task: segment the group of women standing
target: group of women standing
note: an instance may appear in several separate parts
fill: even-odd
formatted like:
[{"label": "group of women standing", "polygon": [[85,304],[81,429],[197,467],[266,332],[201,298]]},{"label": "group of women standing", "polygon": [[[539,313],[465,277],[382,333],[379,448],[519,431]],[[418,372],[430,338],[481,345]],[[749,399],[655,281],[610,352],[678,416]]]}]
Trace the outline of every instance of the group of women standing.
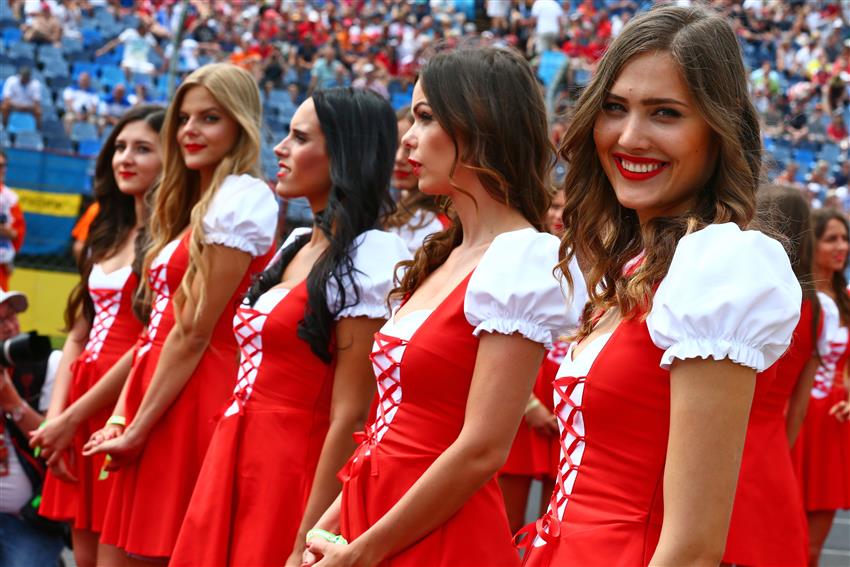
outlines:
[{"label": "group of women standing", "polygon": [[[839,215],[815,221],[814,269],[805,209],[778,231],[769,213],[788,201],[782,190],[758,193],[761,167],[759,128],[735,35],[724,19],[703,8],[665,6],[635,18],[614,40],[580,99],[559,153],[571,167],[550,217],[552,153],[543,98],[526,60],[508,49],[474,48],[436,53],[426,62],[414,89],[410,115],[398,115],[376,94],[347,88],[316,92],[300,106],[275,153],[280,161],[275,192],[283,198],[306,197],[315,216],[313,227],[293,230],[275,254],[277,208],[273,194],[257,176],[261,115],[256,84],[248,74],[228,65],[208,65],[186,77],[167,109],[134,108],[115,129],[98,160],[95,193],[101,208],[81,257],[82,281],[68,305],[69,336],[47,422],[31,437],[50,466],[40,513],[72,522],[77,565],[365,565],[606,565],[719,563],[804,564],[807,539],[820,546],[836,508],[850,505],[846,479],[826,478],[849,461],[848,404],[843,375],[850,307],[842,272],[847,256],[847,222]],[[520,531],[530,477],[552,477],[541,519]],[[389,189],[392,177],[401,193],[395,213]],[[524,556],[511,541],[515,531],[523,539]]]}]

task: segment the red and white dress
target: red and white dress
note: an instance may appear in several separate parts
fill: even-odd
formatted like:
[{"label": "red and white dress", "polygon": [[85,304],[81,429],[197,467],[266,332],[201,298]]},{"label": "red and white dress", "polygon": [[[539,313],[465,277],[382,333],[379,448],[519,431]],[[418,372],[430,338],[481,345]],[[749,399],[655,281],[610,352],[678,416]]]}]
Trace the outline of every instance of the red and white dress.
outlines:
[{"label": "red and white dress", "polygon": [[[72,380],[68,396],[69,405],[81,397],[133,346],[143,327],[132,311],[132,301],[138,279],[129,265],[106,274],[100,264],[94,264],[88,279],[89,294],[94,305],[94,317],[85,349],[72,364]],[[99,481],[98,476],[103,465],[104,455],[83,458],[81,450],[91,434],[103,427],[112,409],[107,407],[96,413],[78,427],[72,444],[69,449],[71,472],[79,481],[75,483],[65,483],[48,472],[44,483],[39,514],[50,519],[72,522],[74,529],[100,532],[111,485],[111,480]]]},{"label": "red and white dress", "polygon": [[782,246],[757,231],[742,231],[735,224],[711,225],[680,239],[667,275],[658,287],[649,316],[621,321],[614,331],[593,339],[574,360],[570,349],[555,382],[555,405],[561,431],[561,456],[555,490],[547,514],[536,523],[536,537],[529,544],[527,565],[648,565],[658,543],[663,519],[663,479],[669,430],[670,402],[670,364],[676,359],[707,358],[728,359],[761,372],[768,368],[785,352],[799,318],[801,291]]},{"label": "red and white dress", "polygon": [[[500,234],[493,241],[476,268],[433,310],[418,310],[390,321],[377,333],[372,355],[380,398],[375,419],[367,429],[360,446],[340,473],[343,483],[341,518],[341,533],[352,542],[390,510],[431,465],[455,441],[462,428],[481,333],[518,334],[549,348],[553,340],[576,320],[558,280],[551,274],[558,261],[558,238],[529,229]],[[381,565],[488,565],[519,565],[519,557],[513,545],[501,493],[494,478],[473,494],[451,518],[407,548],[384,561]]]},{"label": "red and white dress", "polygon": [[824,334],[828,336],[829,351],[821,356],[822,362],[816,373],[806,416],[799,436],[794,448],[794,455],[802,489],[804,505],[807,511],[824,511],[850,508],[850,423],[839,421],[827,413],[835,404],[848,398],[843,380],[849,353],[850,334],[847,327],[841,326],[838,308],[833,299],[819,291],[818,295],[824,314]]},{"label": "red and white dress", "polygon": [[[813,314],[811,301],[803,300],[800,319],[794,331],[789,349],[777,363],[758,378],[754,395],[723,563],[744,565],[806,565],[808,557],[808,529],[803,503],[787,439],[785,412],[801,371],[818,349],[823,356],[828,356],[828,340],[819,340],[812,327]],[[822,330],[823,318],[818,325]]]},{"label": "red and white dress", "polygon": [[[307,302],[306,280],[289,289],[274,287],[259,297],[253,306],[243,302],[233,320],[233,330],[242,353],[236,388],[227,411],[216,428],[169,565],[241,565],[253,567],[283,565],[293,548],[329,424],[335,361],[325,362],[313,353],[308,343],[297,335]],[[392,287],[395,264],[410,257],[406,247],[396,235],[372,229],[357,237],[352,255],[359,303],[343,308],[336,320],[350,317],[387,318],[386,297]],[[300,234],[309,233],[311,229],[296,229],[289,241]],[[353,300],[355,290],[346,289],[346,302]],[[335,289],[328,289],[329,297],[336,297]]]},{"label": "red and white dress", "polygon": [[[115,476],[107,510],[101,540],[136,555],[151,557],[167,557],[171,554],[215,424],[215,419],[224,409],[232,389],[232,380],[238,368],[238,348],[232,332],[231,323],[242,297],[255,273],[259,272],[268,262],[277,221],[277,206],[273,195],[264,182],[247,175],[227,177],[218,190],[203,220],[207,243],[225,246],[251,254],[253,259],[234,295],[215,326],[210,342],[191,377],[179,395],[154,426],[138,459],[110,476]],[[132,421],[154,374],[165,340],[175,323],[172,299],[180,284],[189,262],[189,233],[168,244],[153,262],[148,277],[155,294],[149,324],[140,342],[129,378],[126,413],[128,423]]]}]

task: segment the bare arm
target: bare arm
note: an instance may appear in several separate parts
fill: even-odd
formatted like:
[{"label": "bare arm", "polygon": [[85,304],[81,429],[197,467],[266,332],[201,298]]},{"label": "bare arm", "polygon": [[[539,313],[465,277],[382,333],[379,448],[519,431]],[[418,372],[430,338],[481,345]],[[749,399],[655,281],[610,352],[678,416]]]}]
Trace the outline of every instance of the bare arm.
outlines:
[{"label": "bare arm", "polygon": [[811,393],[811,390],[819,363],[818,357],[813,356],[806,364],[800,374],[792,392],[789,402],[786,417],[786,431],[789,447],[793,446],[799,433],[806,414]]},{"label": "bare arm", "polygon": [[95,52],[95,56],[98,57],[110,51],[116,47],[120,42],[119,38],[114,38],[116,39],[111,40]]},{"label": "bare arm", "polygon": [[507,457],[543,356],[543,350],[539,344],[517,336],[486,334],[481,338],[473,377],[467,402],[464,425],[457,439],[442,453],[399,501],[379,520],[348,546],[337,546],[316,538],[310,541],[310,550],[324,556],[321,565],[353,564],[373,565],[414,543],[448,520],[483,485],[496,473]]},{"label": "bare arm", "polygon": [[[196,318],[197,305],[188,296],[181,309],[175,315],[177,321],[165,341],[156,369],[138,410],[132,422],[128,424],[122,436],[99,445],[91,452],[109,452],[117,466],[123,457],[128,459],[137,454],[151,430],[180,393],[194,372],[209,343],[217,321],[226,308],[249,266],[251,259],[249,254],[235,249],[217,245],[209,245],[204,248],[202,260],[208,267],[205,305]],[[193,291],[197,292],[198,281]]]},{"label": "bare arm", "polygon": [[670,423],[666,462],[663,482],[664,516],[661,535],[650,564],[655,566],[704,565],[719,565],[723,555],[737,482],[751,403],[755,386],[755,371],[727,360],[689,359],[673,362],[670,374]]},{"label": "bare arm", "polygon": [[58,366],[47,414],[47,420],[56,417],[65,409],[68,399],[72,377],[71,365],[81,354],[85,348],[90,330],[90,324],[82,317],[78,317],[70,331],[63,346],[62,355]]},{"label": "bare arm", "polygon": [[341,485],[335,474],[341,469],[356,447],[352,434],[363,429],[375,390],[375,377],[369,356],[373,342],[374,335],[384,323],[383,319],[358,318],[342,318],[336,325],[337,344],[342,345],[339,349],[333,385],[330,425],[321,452],[307,504],[288,564],[300,565],[307,531],[317,523],[321,514],[330,506],[340,493]]}]

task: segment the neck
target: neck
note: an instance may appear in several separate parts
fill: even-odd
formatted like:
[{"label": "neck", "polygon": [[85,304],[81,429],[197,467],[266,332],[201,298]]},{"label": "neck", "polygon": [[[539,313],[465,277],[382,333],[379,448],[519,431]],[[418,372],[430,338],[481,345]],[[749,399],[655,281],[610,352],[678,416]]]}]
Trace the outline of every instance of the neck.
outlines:
[{"label": "neck", "polygon": [[136,228],[141,228],[144,224],[146,220],[146,213],[145,194],[139,195],[134,195],[134,205],[136,220]]},{"label": "neck", "polygon": [[201,195],[205,194],[210,187],[214,171],[214,168],[207,168],[199,170],[199,186]]},{"label": "neck", "polygon": [[460,246],[466,248],[472,248],[489,244],[498,235],[502,233],[529,227],[531,223],[517,210],[496,200],[485,190],[481,184],[476,182],[469,187],[463,186],[467,194],[456,191],[450,195],[453,205],[463,229],[463,240]]},{"label": "neck", "polygon": [[814,266],[813,275],[815,280],[816,290],[826,293],[831,296],[833,295],[832,284],[833,272],[830,270],[821,268]]},{"label": "neck", "polygon": [[329,242],[324,232],[314,222],[313,228],[311,232],[310,240],[307,246],[323,246],[321,247],[327,246]]}]

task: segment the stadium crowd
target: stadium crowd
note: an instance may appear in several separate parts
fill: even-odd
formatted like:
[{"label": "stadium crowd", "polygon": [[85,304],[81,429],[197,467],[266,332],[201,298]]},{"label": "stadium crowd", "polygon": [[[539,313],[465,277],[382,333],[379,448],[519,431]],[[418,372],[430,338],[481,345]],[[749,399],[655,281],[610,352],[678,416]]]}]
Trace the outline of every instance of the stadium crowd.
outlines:
[{"label": "stadium crowd", "polygon": [[[81,0],[0,0],[2,107],[4,130],[0,145],[96,155],[114,122],[133,105],[167,100],[170,68],[179,79],[209,61],[228,61],[249,70],[262,88],[268,142],[282,138],[298,104],[316,88],[351,85],[370,88],[388,98],[397,109],[409,103],[414,79],[425,51],[437,41],[458,42],[472,36],[521,49],[533,63],[546,90],[556,141],[565,127],[558,118],[573,102],[580,87],[586,83],[607,43],[635,13],[653,3],[645,0],[491,1],[442,0],[408,2],[397,0],[336,1],[278,0],[262,2]],[[848,168],[840,166],[847,151],[850,110],[850,5],[833,2],[784,2],[771,0],[711,1],[731,18],[750,69],[752,94],[763,120],[766,148],[773,157],[770,177],[802,187],[814,206],[829,204],[849,209]],[[274,169],[270,142],[264,154],[268,172]]]}]

